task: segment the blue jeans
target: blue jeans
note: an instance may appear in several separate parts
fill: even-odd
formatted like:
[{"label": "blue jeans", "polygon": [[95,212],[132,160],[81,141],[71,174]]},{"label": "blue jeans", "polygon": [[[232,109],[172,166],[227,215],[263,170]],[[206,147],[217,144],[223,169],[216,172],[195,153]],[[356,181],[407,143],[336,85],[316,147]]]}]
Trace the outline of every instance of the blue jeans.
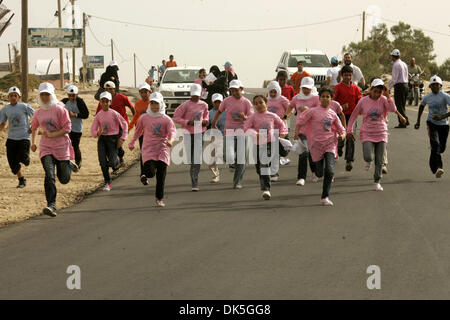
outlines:
[{"label": "blue jeans", "polygon": [[72,169],[72,163],[68,160],[59,160],[55,159],[53,155],[47,155],[43,157],[42,156],[41,160],[45,173],[44,185],[47,203],[48,206],[56,210],[56,198],[57,194],[55,172],[55,166],[56,168],[56,175],[58,179],[61,184],[66,184],[70,181]]},{"label": "blue jeans", "polygon": [[97,147],[98,151],[98,156],[99,162],[104,178],[105,184],[111,184],[111,179],[109,171],[109,168],[115,168],[119,165],[117,160],[118,154],[117,141],[118,143],[118,137],[115,135],[105,136],[107,135],[101,135],[98,139]]},{"label": "blue jeans", "polygon": [[203,133],[198,133],[196,134],[185,134],[183,140],[185,144],[185,148],[187,155],[187,160],[190,165],[190,170],[191,184],[193,188],[198,186],[198,178],[201,166],[202,159],[203,141]]},{"label": "blue jeans", "polygon": [[226,151],[224,155],[226,158],[227,163],[231,161],[235,164],[235,170],[233,180],[233,186],[236,187],[236,185],[241,184],[242,182],[246,167],[247,155],[247,136],[238,136],[230,137],[226,136],[224,139],[224,147],[225,151]]}]

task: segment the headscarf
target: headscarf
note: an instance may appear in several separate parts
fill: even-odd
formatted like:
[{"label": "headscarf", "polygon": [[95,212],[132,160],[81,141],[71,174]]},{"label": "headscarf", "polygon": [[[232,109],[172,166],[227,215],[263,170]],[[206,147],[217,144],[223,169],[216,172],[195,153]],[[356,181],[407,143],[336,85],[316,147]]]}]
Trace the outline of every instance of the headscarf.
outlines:
[{"label": "headscarf", "polygon": [[155,101],[159,103],[160,108],[158,112],[153,112],[152,113],[150,104],[149,105],[147,109],[147,113],[152,117],[160,117],[165,114],[166,108],[162,94],[158,92],[155,92],[150,95],[150,102],[151,104],[151,101]]},{"label": "headscarf", "polygon": [[[281,95],[281,88],[278,82],[276,81],[271,81],[267,86],[268,94],[267,99],[270,100],[277,100]],[[271,90],[276,90],[277,94],[275,98],[271,98],[270,95],[270,91],[273,91]]]},{"label": "headscarf", "polygon": [[[48,110],[57,104],[61,104],[57,98],[54,92],[54,86],[49,83],[41,83],[39,87],[38,102],[39,105],[41,109]],[[43,103],[40,97],[40,93],[43,91],[46,92],[50,94],[50,101],[46,104]]]},{"label": "headscarf", "polygon": [[224,67],[226,71],[229,71],[231,73],[233,77],[235,76],[235,72],[233,66],[231,65],[227,66]]},{"label": "headscarf", "polygon": [[219,70],[218,66],[214,65],[212,67],[211,65],[209,72],[213,74],[214,74],[215,77],[218,78],[220,77],[220,68]]},{"label": "headscarf", "polygon": [[301,100],[308,100],[315,96],[318,96],[318,92],[317,89],[314,84],[314,80],[312,78],[308,77],[307,78],[309,79],[303,78],[302,80],[302,84],[305,80],[305,83],[308,79],[310,81],[312,85],[311,92],[308,96],[305,95],[302,90],[302,86],[300,86],[300,90],[299,97],[297,97]]}]

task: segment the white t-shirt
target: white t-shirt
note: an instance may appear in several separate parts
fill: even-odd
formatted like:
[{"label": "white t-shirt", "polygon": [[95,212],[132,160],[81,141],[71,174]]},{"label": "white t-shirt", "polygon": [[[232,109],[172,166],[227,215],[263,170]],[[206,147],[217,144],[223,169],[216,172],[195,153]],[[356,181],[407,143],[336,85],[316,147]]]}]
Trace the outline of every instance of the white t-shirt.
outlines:
[{"label": "white t-shirt", "polygon": [[333,86],[337,85],[338,84],[337,80],[340,69],[339,65],[334,67],[332,67],[327,70],[327,78],[330,77],[331,77],[331,80],[330,85]]},{"label": "white t-shirt", "polygon": [[364,77],[360,68],[352,63],[349,65],[353,70],[352,82],[356,85],[360,82],[363,77]]}]

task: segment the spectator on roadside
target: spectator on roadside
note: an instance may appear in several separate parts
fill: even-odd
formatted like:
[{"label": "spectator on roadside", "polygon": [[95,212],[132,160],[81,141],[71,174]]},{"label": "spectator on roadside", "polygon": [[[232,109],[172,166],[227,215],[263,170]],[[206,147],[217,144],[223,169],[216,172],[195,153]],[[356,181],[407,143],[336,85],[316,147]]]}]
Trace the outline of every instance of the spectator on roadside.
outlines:
[{"label": "spectator on roadside", "polygon": [[164,60],[162,60],[162,64],[159,66],[158,71],[159,75],[158,82],[160,82],[165,71],[166,67],[166,61]]},{"label": "spectator on roadside", "polygon": [[[344,54],[344,65],[342,66],[349,66],[351,67],[353,71],[352,82],[356,85],[361,84],[362,88],[365,88],[366,84],[366,82],[362,72],[360,68],[352,63],[352,55],[348,52]],[[342,74],[340,71],[336,82],[340,83],[342,79]]]},{"label": "spectator on roadside", "polygon": [[291,84],[294,88],[295,94],[299,94],[300,92],[300,87],[302,79],[306,77],[311,77],[311,75],[307,72],[303,70],[305,61],[299,60],[297,64],[298,71],[292,74],[290,80]]},{"label": "spectator on roadside", "polygon": [[225,77],[227,86],[227,90],[229,85],[232,80],[237,80],[238,78],[238,77],[234,70],[232,63],[229,61],[228,61],[224,64],[224,69],[226,70],[222,71],[222,73]]},{"label": "spectator on roadside", "polygon": [[399,124],[395,128],[406,128],[409,124],[408,118],[406,114],[406,107],[405,109],[407,99],[408,91],[409,90],[408,85],[409,80],[408,73],[408,68],[407,64],[400,59],[400,52],[398,49],[394,49],[391,53],[392,61],[394,62],[392,70],[392,78],[389,84],[389,91],[394,86],[394,96],[395,104],[399,112],[406,120],[406,124],[403,124],[400,117],[398,117]]},{"label": "spectator on roadside", "polygon": [[326,86],[331,87],[333,87],[337,85],[338,83],[337,79],[339,74],[340,69],[339,65],[339,61],[337,57],[335,56],[334,55],[331,59],[331,66],[327,71],[327,75]]},{"label": "spectator on roadside", "polygon": [[99,83],[99,88],[97,92],[94,97],[95,99],[99,101],[100,99],[100,94],[105,91],[104,86],[106,82],[111,81],[115,84],[116,91],[119,92],[119,88],[120,80],[119,82],[118,72],[119,68],[117,62],[115,61],[111,61],[109,65],[107,66],[105,71],[101,76]]},{"label": "spectator on roadside", "polygon": [[177,64],[175,60],[174,62],[174,56],[172,55],[169,56],[169,60],[166,64],[166,68],[175,67],[177,67]]},{"label": "spectator on roadside", "polygon": [[226,79],[225,77],[221,72],[217,65],[213,65],[212,67],[211,65],[209,72],[213,74],[216,78],[216,80],[215,81],[211,83],[207,83],[207,89],[208,93],[207,102],[209,106],[209,109],[213,108],[213,104],[211,100],[212,96],[217,93],[222,95],[222,97],[227,97],[227,88]]},{"label": "spectator on roadside", "polygon": [[418,64],[417,66],[416,61],[414,57],[412,57],[410,61],[410,65],[408,67],[408,72],[411,74],[420,74],[424,71],[422,69]]}]

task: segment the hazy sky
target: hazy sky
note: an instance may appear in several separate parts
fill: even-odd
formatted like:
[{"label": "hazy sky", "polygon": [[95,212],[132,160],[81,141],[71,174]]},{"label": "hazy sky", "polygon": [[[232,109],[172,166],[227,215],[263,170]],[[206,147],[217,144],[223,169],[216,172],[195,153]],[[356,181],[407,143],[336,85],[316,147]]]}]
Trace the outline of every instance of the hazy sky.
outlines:
[{"label": "hazy sky", "polygon": [[[105,45],[113,38],[125,60],[116,51],[115,60],[119,62],[121,84],[133,85],[133,53],[137,54],[146,69],[158,64],[173,53],[178,64],[206,67],[216,64],[222,69],[225,61],[230,60],[244,85],[250,87],[261,86],[264,80],[273,78],[276,66],[284,49],[320,49],[330,57],[334,55],[340,56],[343,45],[361,39],[361,15],[347,20],[295,29],[276,31],[227,33],[211,32],[169,31],[113,23],[92,18],[90,24],[96,36]],[[292,0],[183,0],[147,1],[129,0],[125,1],[109,0],[77,0],[76,4],[86,13],[102,17],[151,25],[199,29],[249,29],[307,24],[356,15],[367,9],[385,19],[405,21],[413,26],[450,34],[449,20],[450,0],[438,0],[431,2],[420,0],[337,1],[333,0],[308,1]],[[58,0],[29,0],[29,27],[57,27],[57,20],[54,16]],[[0,39],[0,62],[8,61],[7,43],[20,43],[20,23],[21,19],[20,0],[4,0],[4,4],[16,13],[13,22]],[[433,39],[438,64],[450,56],[450,37],[424,31]],[[111,60],[110,48],[99,44],[87,29],[87,55],[104,55],[106,64]],[[58,49],[45,49],[31,48],[29,52],[30,72],[34,72],[36,60],[58,58]],[[138,85],[144,81],[147,71],[137,64]],[[77,67],[81,65],[82,49],[77,49]],[[71,49],[64,49],[64,56],[71,55]],[[70,1],[61,0],[63,6]]]}]

